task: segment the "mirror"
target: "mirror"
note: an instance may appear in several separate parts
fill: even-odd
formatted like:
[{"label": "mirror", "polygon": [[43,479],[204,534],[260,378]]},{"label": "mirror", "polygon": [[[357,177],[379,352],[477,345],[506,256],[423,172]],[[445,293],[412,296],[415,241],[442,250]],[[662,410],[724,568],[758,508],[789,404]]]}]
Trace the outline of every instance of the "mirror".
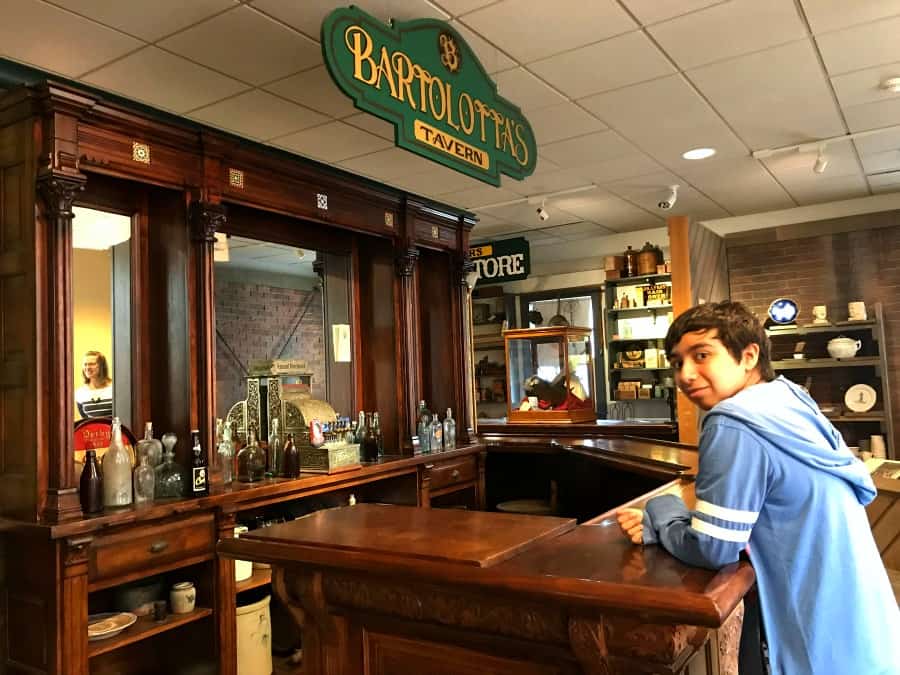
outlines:
[{"label": "mirror", "polygon": [[73,210],[72,292],[73,296],[73,364],[75,421],[92,418],[118,416],[126,427],[131,427],[131,255],[132,219],[128,216],[77,206]]}]

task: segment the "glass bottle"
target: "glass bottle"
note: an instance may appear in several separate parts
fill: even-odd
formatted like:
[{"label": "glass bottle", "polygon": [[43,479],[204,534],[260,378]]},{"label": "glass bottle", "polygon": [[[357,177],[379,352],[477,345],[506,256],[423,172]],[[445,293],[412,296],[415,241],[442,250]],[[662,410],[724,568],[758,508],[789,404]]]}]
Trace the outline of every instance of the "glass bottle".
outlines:
[{"label": "glass bottle", "polygon": [[455,449],[456,445],[456,423],[452,416],[452,411],[449,407],[446,412],[446,416],[443,422],[443,434],[444,450],[450,450]]},{"label": "glass bottle", "polygon": [[420,452],[424,454],[431,452],[431,428],[432,416],[431,412],[427,407],[425,401],[421,400],[419,404],[418,413],[417,434],[419,438]]},{"label": "glass bottle", "polygon": [[367,422],[361,449],[361,460],[365,462],[375,462],[378,458],[378,450],[377,439],[375,435],[374,424],[370,416]]},{"label": "glass bottle", "polygon": [[154,468],[162,462],[162,446],[159,440],[153,437],[153,426],[152,422],[145,422],[145,433],[143,438],[137,442],[137,455],[139,459],[142,454],[146,454],[150,467]]},{"label": "glass bottle", "polygon": [[352,421],[351,425],[345,434],[344,441],[347,444],[352,444],[357,442],[357,421]]},{"label": "glass bottle", "polygon": [[245,447],[240,450],[237,456],[237,477],[240,482],[254,482],[263,480],[265,478],[266,466],[266,454],[258,444],[255,428],[251,426],[248,431],[247,436],[247,443]]},{"label": "glass bottle", "polygon": [[384,439],[380,424],[379,413],[374,411],[373,416],[373,420],[374,434],[376,439],[377,451],[377,458],[382,458],[384,455]]},{"label": "glass bottle", "polygon": [[295,478],[299,476],[300,470],[300,457],[299,448],[295,445],[293,433],[287,433],[287,439],[284,444],[283,453],[282,470],[279,475],[286,478]]},{"label": "glass bottle", "polygon": [[277,417],[272,419],[271,424],[271,429],[268,441],[268,464],[267,469],[269,474],[273,475],[279,475],[281,471],[283,459],[283,447],[281,437],[279,430],[279,420]]},{"label": "glass bottle", "polygon": [[443,439],[443,429],[442,424],[437,413],[435,413],[431,424],[431,433],[430,444],[432,452],[440,452],[444,450]]},{"label": "glass bottle", "polygon": [[218,445],[217,452],[221,469],[222,479],[225,484],[230,484],[233,480],[234,456],[234,446],[232,438],[232,431],[230,419],[223,424],[221,439]]},{"label": "glass bottle", "polygon": [[161,439],[164,448],[163,457],[163,463],[155,469],[155,499],[170,498],[180,498],[185,496],[184,476],[181,466],[175,462],[174,447],[177,442],[177,435],[168,431]]},{"label": "glass bottle", "polygon": [[365,434],[366,426],[366,415],[364,411],[360,411],[358,417],[358,421],[356,429],[356,438],[355,442],[362,445]]},{"label": "glass bottle", "polygon": [[209,495],[209,483],[208,479],[209,471],[208,463],[204,455],[201,444],[199,430],[192,430],[192,442],[193,454],[191,472],[191,496],[197,497]]},{"label": "glass bottle", "polygon": [[153,466],[151,466],[149,455],[146,451],[142,452],[139,444],[138,450],[139,460],[138,466],[134,470],[133,478],[134,500],[135,504],[140,505],[148,505],[153,502],[155,493],[155,472]]},{"label": "glass bottle", "polygon": [[122,442],[121,424],[118,417],[114,417],[112,421],[112,429],[110,445],[102,460],[103,482],[103,507],[117,507],[130,505],[132,501],[132,457],[126,450]]},{"label": "glass bottle", "polygon": [[100,513],[103,509],[103,480],[97,460],[95,450],[91,449],[85,451],[84,465],[80,478],[80,491],[79,495],[83,513],[88,514]]}]

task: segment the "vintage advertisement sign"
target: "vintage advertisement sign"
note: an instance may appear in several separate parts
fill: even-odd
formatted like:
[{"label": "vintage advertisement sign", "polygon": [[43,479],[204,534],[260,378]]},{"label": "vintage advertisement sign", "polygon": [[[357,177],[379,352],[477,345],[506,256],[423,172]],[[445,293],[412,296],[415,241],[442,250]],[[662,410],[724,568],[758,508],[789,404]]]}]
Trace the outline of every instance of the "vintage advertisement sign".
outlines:
[{"label": "vintage advertisement sign", "polygon": [[536,145],[532,128],[517,106],[498,95],[496,87],[473,52],[455,29],[445,22],[434,19],[421,19],[387,25],[355,7],[335,9],[322,23],[321,44],[327,69],[340,89],[353,99],[355,106],[394,124],[396,145],[494,186],[499,186],[501,173],[520,181],[534,172],[537,156]]},{"label": "vintage advertisement sign", "polygon": [[515,238],[472,246],[469,250],[469,256],[475,264],[479,277],[478,283],[482,284],[491,283],[498,283],[526,279],[530,273],[530,249],[529,242],[524,238]]}]

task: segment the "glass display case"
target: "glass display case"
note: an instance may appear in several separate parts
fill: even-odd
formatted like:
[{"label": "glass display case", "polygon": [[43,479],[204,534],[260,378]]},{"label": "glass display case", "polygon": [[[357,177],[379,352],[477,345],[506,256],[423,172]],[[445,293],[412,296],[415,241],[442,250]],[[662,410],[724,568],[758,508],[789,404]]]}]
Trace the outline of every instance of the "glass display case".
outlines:
[{"label": "glass display case", "polygon": [[504,332],[507,372],[508,422],[513,423],[557,423],[592,422],[596,420],[594,367],[592,359],[591,328],[558,326],[527,329],[508,330]]}]

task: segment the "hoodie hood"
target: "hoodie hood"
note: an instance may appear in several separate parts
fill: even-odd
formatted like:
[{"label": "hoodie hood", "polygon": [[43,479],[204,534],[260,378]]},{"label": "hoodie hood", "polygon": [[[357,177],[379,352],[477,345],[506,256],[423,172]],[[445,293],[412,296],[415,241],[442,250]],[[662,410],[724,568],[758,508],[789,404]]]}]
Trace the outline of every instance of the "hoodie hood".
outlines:
[{"label": "hoodie hood", "polygon": [[866,466],[852,455],[841,436],[806,391],[783,376],[779,376],[774,381],[751,386],[714,406],[704,418],[703,427],[714,417],[719,415],[738,420],[760,436],[770,445],[814,469],[826,472],[847,482],[853,489],[859,502],[864,506],[872,501],[877,493]]}]

